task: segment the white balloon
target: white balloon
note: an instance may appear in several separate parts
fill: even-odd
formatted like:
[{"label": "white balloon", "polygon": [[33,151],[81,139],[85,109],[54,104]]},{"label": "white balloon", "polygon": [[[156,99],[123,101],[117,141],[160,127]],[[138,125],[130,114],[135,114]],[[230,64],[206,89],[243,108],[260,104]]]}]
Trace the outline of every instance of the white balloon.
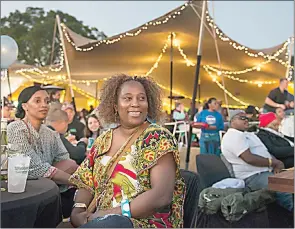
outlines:
[{"label": "white balloon", "polygon": [[1,35],[1,69],[6,69],[13,63],[17,60],[18,52],[18,46],[14,39],[9,36],[5,35]]}]

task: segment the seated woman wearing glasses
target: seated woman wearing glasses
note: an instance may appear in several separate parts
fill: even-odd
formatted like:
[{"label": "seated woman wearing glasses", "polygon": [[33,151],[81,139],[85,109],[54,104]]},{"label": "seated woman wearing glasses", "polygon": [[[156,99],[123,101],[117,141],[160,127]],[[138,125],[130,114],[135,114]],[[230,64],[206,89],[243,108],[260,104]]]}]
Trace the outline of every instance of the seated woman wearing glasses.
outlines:
[{"label": "seated woman wearing glasses", "polygon": [[148,123],[147,119],[158,120],[161,110],[160,88],[152,80],[142,77],[132,77],[125,75],[120,75],[111,78],[105,82],[101,92],[101,102],[98,116],[106,123],[118,123],[118,127],[109,130],[102,134],[95,142],[88,156],[69,180],[79,187],[75,200],[75,204],[71,216],[71,221],[74,227],[97,228],[113,228],[122,227],[126,228],[153,227],[183,227],[183,208],[185,193],[184,182],[180,174],[179,165],[179,155],[175,139],[168,130],[155,124]]}]

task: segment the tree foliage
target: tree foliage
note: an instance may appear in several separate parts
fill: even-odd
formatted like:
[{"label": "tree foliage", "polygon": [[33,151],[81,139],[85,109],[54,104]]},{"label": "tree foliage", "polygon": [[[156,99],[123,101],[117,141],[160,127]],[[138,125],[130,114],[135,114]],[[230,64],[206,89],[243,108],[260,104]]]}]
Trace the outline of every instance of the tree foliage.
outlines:
[{"label": "tree foliage", "polygon": [[[28,7],[24,13],[17,10],[9,15],[8,17],[1,18],[1,35],[8,35],[15,39],[19,48],[19,53],[18,60],[26,64],[41,66],[49,65],[51,60],[51,54],[53,34],[55,22],[56,14],[60,15],[61,22],[64,22],[70,29],[83,36],[92,39],[102,39],[107,38],[105,34],[96,28],[84,25],[82,21],[77,20],[75,17],[60,11],[53,11],[45,12],[43,8],[38,8]],[[58,62],[58,51],[59,45],[55,45],[54,60]],[[57,36],[55,37],[57,44],[59,43]]]}]

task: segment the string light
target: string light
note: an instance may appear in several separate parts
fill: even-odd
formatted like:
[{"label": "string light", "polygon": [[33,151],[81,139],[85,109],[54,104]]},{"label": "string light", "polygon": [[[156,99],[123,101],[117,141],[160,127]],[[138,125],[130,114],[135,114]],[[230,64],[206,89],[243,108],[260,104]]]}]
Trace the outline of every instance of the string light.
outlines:
[{"label": "string light", "polygon": [[229,75],[227,75],[223,73],[221,72],[223,71],[218,71],[215,69],[211,69],[210,66],[206,65],[202,67],[206,70],[206,72],[211,75],[212,75],[212,72],[209,70],[212,70],[219,76],[223,75],[224,76],[228,78],[229,79],[237,81],[241,83],[247,83],[257,85],[259,87],[260,87],[265,84],[268,85],[273,84],[277,84],[277,81],[255,81],[244,79],[240,79],[240,78]]},{"label": "string light", "polygon": [[87,48],[81,48],[76,45],[71,39],[70,36],[67,31],[67,28],[63,23],[61,24],[63,32],[68,42],[74,47],[76,51],[80,51],[85,52],[93,50],[94,48],[99,46],[103,44],[110,45],[120,41],[121,40],[127,37],[133,37],[137,36],[144,31],[149,29],[149,27],[154,26],[163,25],[161,24],[166,24],[169,20],[174,19],[181,15],[182,11],[186,9],[189,4],[190,3],[186,3],[178,10],[170,12],[167,16],[158,20],[151,21],[142,26],[134,32],[127,32],[123,34],[119,35],[115,38],[111,38],[99,41],[92,43],[92,46],[91,46]]},{"label": "string light", "polygon": [[250,72],[255,71],[259,71],[261,70],[261,66],[262,66],[271,62],[271,60],[268,60],[260,63],[256,66],[255,66],[241,70],[237,71],[222,71],[224,70],[220,71],[220,70],[213,67],[209,65],[204,65],[203,67],[215,72],[219,75],[223,74],[236,75],[244,74]]},{"label": "string light", "polygon": [[210,26],[215,29],[217,35],[222,41],[227,42],[228,42],[229,45],[237,50],[242,51],[243,51],[249,56],[254,57],[256,58],[260,56],[264,58],[269,60],[273,59],[286,67],[292,67],[294,66],[290,66],[286,61],[281,60],[278,58],[277,57],[281,55],[287,48],[290,43],[294,40],[294,37],[290,39],[287,40],[280,49],[276,51],[273,55],[269,55],[262,52],[254,53],[250,52],[248,48],[242,45],[239,45],[234,42],[228,37],[219,30],[215,24],[213,19],[210,16],[208,11],[206,11],[207,16],[206,17],[207,20]]},{"label": "string light", "polygon": [[215,80],[212,81],[215,82],[218,86],[219,87],[230,97],[237,102],[238,102],[243,105],[246,106],[250,105],[249,104],[241,100],[236,97],[230,92],[221,84],[220,84],[218,80],[215,79],[217,78],[214,78]]},{"label": "string light", "polygon": [[[169,43],[171,39],[171,33],[168,37],[164,46],[162,49],[162,51],[158,57],[156,61],[149,71],[145,74],[145,76],[149,76],[158,66],[158,65],[161,60],[164,53],[165,53]],[[175,34],[173,33],[174,35],[172,36],[175,36]]]}]

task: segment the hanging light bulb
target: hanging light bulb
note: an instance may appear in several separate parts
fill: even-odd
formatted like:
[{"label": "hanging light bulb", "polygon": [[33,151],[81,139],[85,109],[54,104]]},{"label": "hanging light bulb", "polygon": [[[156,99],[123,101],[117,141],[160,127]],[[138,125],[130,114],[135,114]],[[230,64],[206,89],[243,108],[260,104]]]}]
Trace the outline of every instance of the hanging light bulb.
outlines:
[{"label": "hanging light bulb", "polygon": [[256,69],[258,71],[262,70],[261,69],[260,65],[258,65]]},{"label": "hanging light bulb", "polygon": [[218,71],[217,74],[219,76],[221,76],[222,72],[220,71]]}]

